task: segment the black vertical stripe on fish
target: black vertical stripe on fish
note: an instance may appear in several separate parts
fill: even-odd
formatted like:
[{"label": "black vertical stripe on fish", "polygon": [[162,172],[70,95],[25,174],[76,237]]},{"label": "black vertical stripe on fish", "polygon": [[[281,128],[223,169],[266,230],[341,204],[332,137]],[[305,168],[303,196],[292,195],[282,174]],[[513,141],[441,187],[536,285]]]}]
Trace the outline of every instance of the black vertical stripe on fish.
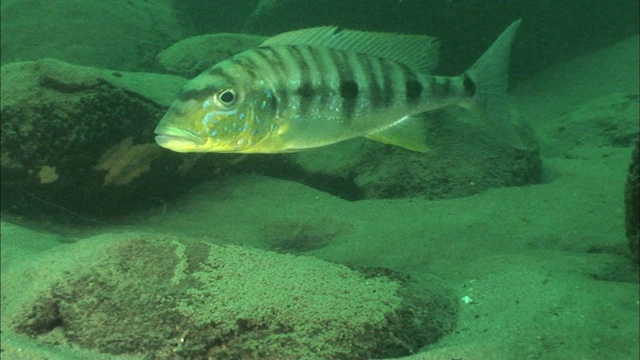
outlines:
[{"label": "black vertical stripe on fish", "polygon": [[205,73],[213,77],[219,77],[223,78],[226,82],[230,83],[234,83],[235,81],[234,77],[233,77],[226,72],[223,68],[221,68],[215,67],[210,69]]},{"label": "black vertical stripe on fish", "polygon": [[318,56],[320,56],[334,69],[328,73],[324,83],[329,89],[335,95],[339,88],[339,84],[344,80],[348,80],[350,77],[350,70],[342,51],[330,49],[318,49]]},{"label": "black vertical stripe on fish", "polygon": [[244,56],[233,59],[235,60],[233,61],[242,68],[242,69],[254,71],[260,71],[260,67],[258,63],[254,60],[253,56]]},{"label": "black vertical stripe on fish", "polygon": [[214,68],[209,71],[208,71],[207,75],[214,77],[222,78],[226,84],[235,84],[236,82],[235,78],[227,73],[224,69],[220,68]]},{"label": "black vertical stripe on fish", "polygon": [[279,73],[280,79],[285,81],[279,82],[276,92],[278,95],[280,111],[290,110],[291,107],[300,108],[300,97],[294,93],[294,90],[289,85],[294,82],[287,80],[291,80],[295,81],[298,73],[297,68],[295,68],[296,64],[293,64],[291,59],[288,59],[284,48],[279,48],[265,47],[265,55],[272,61],[271,64],[274,70]]},{"label": "black vertical stripe on fish", "polygon": [[304,57],[301,50],[299,46],[290,46],[285,49],[298,66],[299,70],[300,82],[303,83],[307,83],[311,84],[312,82],[311,75],[310,66]]},{"label": "black vertical stripe on fish", "polygon": [[302,49],[298,46],[289,46],[287,49],[293,60],[297,63],[299,70],[299,80],[294,82],[299,84],[297,88],[292,89],[292,94],[289,96],[296,96],[299,105],[299,109],[305,109],[305,111],[311,108],[315,95],[316,97],[317,92],[314,86],[311,74],[311,68],[312,64],[309,63],[305,57]]},{"label": "black vertical stripe on fish", "polygon": [[318,73],[323,74],[320,81],[318,85],[319,86],[325,85],[328,77],[330,77],[330,72],[333,71],[330,66],[327,65],[325,61],[323,61],[317,49],[310,47],[306,47],[305,50],[309,57],[313,59],[313,60],[317,66]]},{"label": "black vertical stripe on fish", "polygon": [[247,58],[253,62],[259,71],[264,74],[271,74],[275,72],[272,64],[266,54],[264,53],[263,48],[259,48],[251,52]]},{"label": "black vertical stripe on fish", "polygon": [[242,70],[246,72],[252,80],[254,80],[258,79],[259,68],[257,64],[249,57],[248,56],[244,56],[234,60],[236,64],[240,66]]},{"label": "black vertical stripe on fish", "polygon": [[346,53],[342,51],[333,51],[329,54],[332,54],[338,70],[338,78],[332,93],[339,97],[339,110],[343,117],[343,122],[348,123],[352,120],[356,105],[356,98],[358,94],[358,86],[354,79],[354,75],[352,66],[349,61]]},{"label": "black vertical stripe on fish", "polygon": [[263,47],[262,50],[264,54],[267,58],[273,69],[279,73],[279,78],[283,80],[285,79],[289,80],[293,80],[292,77],[295,73],[293,71],[292,65],[285,57],[282,53],[283,48],[276,49],[269,47]]},{"label": "black vertical stripe on fish", "polygon": [[295,81],[302,81],[302,76],[308,69],[307,65],[304,61],[301,56],[296,56],[291,45],[286,47],[279,47],[274,49],[274,55],[281,61],[283,65],[283,69],[286,73],[288,79]]},{"label": "black vertical stripe on fish", "polygon": [[[305,77],[305,81],[299,81],[297,89],[294,89],[295,95],[299,97],[299,106],[298,111],[301,115],[305,116],[311,113],[315,103],[319,94],[319,90],[316,84],[314,84],[311,78],[311,70],[307,71],[302,71]],[[316,54],[308,47],[293,46],[295,52],[301,56],[305,69],[312,69],[314,65],[317,71],[324,71],[323,65],[317,58]],[[310,58],[314,63],[313,66],[306,58]]]},{"label": "black vertical stripe on fish", "polygon": [[[314,108],[320,100],[322,89],[322,83],[314,84],[311,77],[311,69],[306,75],[305,81],[299,83],[296,93],[300,98],[299,113],[304,116],[312,113]],[[309,47],[300,47],[296,49],[300,54],[305,64],[305,68],[312,69],[315,67],[316,71],[326,75],[327,68],[325,64],[320,60],[316,51]],[[311,60],[313,64],[310,63]]]},{"label": "black vertical stripe on fish", "polygon": [[200,89],[192,89],[183,91],[178,94],[178,100],[185,102],[191,100],[200,101],[204,101],[206,98],[211,96],[221,89],[218,87],[210,86]]},{"label": "black vertical stripe on fish", "polygon": [[325,106],[335,107],[335,102],[340,100],[336,96],[339,84],[345,72],[339,61],[336,57],[337,51],[321,48],[321,49],[310,47],[309,50],[324,75],[321,82],[316,90],[316,95],[313,102],[310,106],[313,109],[318,109]]},{"label": "black vertical stripe on fish", "polygon": [[317,92],[315,88],[308,82],[304,82],[299,85],[297,89],[295,89],[295,94],[301,97],[303,101],[310,101],[315,96]]},{"label": "black vertical stripe on fish", "polygon": [[420,101],[423,90],[423,86],[417,79],[413,78],[406,81],[405,84],[405,92],[407,104],[412,106],[416,106]]},{"label": "black vertical stripe on fish", "polygon": [[397,63],[393,62],[389,62],[387,67],[390,72],[391,85],[392,101],[393,106],[398,107],[403,107],[407,105],[406,96],[406,81],[407,75],[404,67]]},{"label": "black vertical stripe on fish", "polygon": [[358,95],[358,85],[355,81],[351,80],[345,80],[347,81],[342,81],[340,84],[340,94],[342,98],[350,100],[355,99]]},{"label": "black vertical stripe on fish", "polygon": [[314,102],[316,101],[319,94],[319,89],[315,87],[309,82],[299,83],[299,86],[293,90],[292,96],[297,96],[299,106],[298,107],[298,111],[303,115],[307,115],[313,110]]},{"label": "black vertical stripe on fish", "polygon": [[476,85],[474,81],[465,73],[464,75],[463,73],[463,85],[466,95],[471,97],[471,96],[475,95],[476,89]]},{"label": "black vertical stripe on fish", "polygon": [[300,46],[294,46],[302,57],[305,64],[308,69],[310,79],[313,86],[317,86],[322,82],[322,78],[326,75],[319,71],[318,63],[314,56],[310,51],[308,47]]},{"label": "black vertical stripe on fish", "polygon": [[[369,75],[366,72],[364,66],[358,53],[345,53],[351,72],[353,80],[357,87],[357,93],[353,102],[350,106],[353,106],[353,109],[349,110],[350,116],[354,118],[360,115],[358,113],[365,109],[369,108],[369,83],[371,79]],[[346,87],[345,90],[349,90]],[[345,92],[346,95],[349,92]]]},{"label": "black vertical stripe on fish", "polygon": [[405,87],[404,91],[405,99],[406,103],[410,106],[415,106],[419,104],[424,88],[422,84],[418,79],[415,74],[407,65],[401,64],[402,71],[404,72],[404,83]]},{"label": "black vertical stripe on fish", "polygon": [[383,97],[383,107],[388,108],[392,106],[395,94],[394,92],[393,83],[394,83],[391,70],[392,68],[391,64],[387,61],[383,59],[377,59],[380,63],[380,68],[383,76],[382,77],[383,82],[382,87],[384,96]]},{"label": "black vertical stripe on fish", "polygon": [[[267,54],[267,52],[272,52],[273,50],[269,47],[260,47],[251,53],[254,61],[259,65],[262,70],[262,74],[271,74],[278,73],[274,65],[275,65]],[[289,96],[287,96],[287,89],[285,89],[283,83],[275,79],[272,84],[274,91],[274,95],[277,99],[278,105],[278,110],[280,111],[288,108],[289,104]]]},{"label": "black vertical stripe on fish", "polygon": [[376,70],[377,71],[372,62],[372,58],[365,55],[358,54],[363,70],[369,80],[367,88],[369,95],[369,105],[375,109],[379,109],[382,105],[383,101],[383,95],[382,90],[378,80],[378,76],[376,76]]},{"label": "black vertical stripe on fish", "polygon": [[358,84],[352,80],[347,80],[340,83],[340,94],[342,98],[342,113],[346,121],[352,119],[355,112],[358,94],[359,92]]},{"label": "black vertical stripe on fish", "polygon": [[375,80],[372,75],[372,70],[371,65],[366,58],[366,57],[357,53],[352,55],[354,59],[353,60],[356,64],[358,72],[356,76],[359,85],[358,108],[363,109],[368,109],[372,107],[371,98],[371,93]]},{"label": "black vertical stripe on fish", "polygon": [[302,96],[307,96],[302,101],[301,108],[308,112],[319,106],[323,106],[322,102],[329,98],[330,90],[328,83],[330,82],[329,78],[333,76],[330,73],[334,71],[336,65],[331,66],[321,59],[318,52],[309,47],[303,46],[298,48],[309,70],[309,84],[301,82],[299,91]]},{"label": "black vertical stripe on fish", "polygon": [[299,109],[302,107],[302,98],[297,92],[299,85],[296,84],[309,84],[308,88],[311,86],[310,79],[308,72],[308,66],[299,52],[297,53],[294,51],[292,46],[288,46],[284,47],[278,47],[274,48],[274,55],[282,65],[283,79],[286,79],[283,86],[287,92],[282,96],[287,98],[288,104],[287,103],[288,108]]}]

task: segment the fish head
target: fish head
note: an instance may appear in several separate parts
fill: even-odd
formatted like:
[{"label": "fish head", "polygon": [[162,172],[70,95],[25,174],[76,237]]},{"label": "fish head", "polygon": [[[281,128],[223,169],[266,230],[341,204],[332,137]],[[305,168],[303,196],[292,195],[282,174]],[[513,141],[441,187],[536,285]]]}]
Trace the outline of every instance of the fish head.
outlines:
[{"label": "fish head", "polygon": [[270,120],[275,114],[275,94],[265,86],[261,86],[239,66],[229,61],[224,61],[206,71],[187,83],[155,129],[157,143],[161,146],[177,152],[222,152],[243,153],[262,152],[259,145],[274,132],[275,124]]}]

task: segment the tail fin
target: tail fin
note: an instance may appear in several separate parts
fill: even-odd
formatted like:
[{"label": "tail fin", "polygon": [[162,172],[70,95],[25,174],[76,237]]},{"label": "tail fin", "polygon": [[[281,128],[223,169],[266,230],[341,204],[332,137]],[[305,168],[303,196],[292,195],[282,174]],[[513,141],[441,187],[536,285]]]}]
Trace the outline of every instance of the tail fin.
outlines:
[{"label": "tail fin", "polygon": [[467,76],[475,85],[475,92],[470,105],[471,109],[478,113],[480,117],[487,125],[507,142],[516,147],[524,147],[522,140],[510,122],[510,113],[507,99],[508,79],[508,66],[512,41],[522,21],[518,20],[510,25],[494,42],[490,47],[480,58],[463,76]]}]

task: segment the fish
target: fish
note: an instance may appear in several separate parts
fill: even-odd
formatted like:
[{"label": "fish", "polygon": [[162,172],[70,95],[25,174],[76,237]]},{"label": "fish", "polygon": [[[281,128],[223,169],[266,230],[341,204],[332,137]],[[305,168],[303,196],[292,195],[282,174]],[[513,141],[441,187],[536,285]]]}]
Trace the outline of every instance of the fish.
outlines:
[{"label": "fish", "polygon": [[288,153],[316,148],[358,137],[362,137],[419,152],[428,152],[426,128],[421,114],[451,106],[459,106],[475,113],[488,130],[507,143],[517,147],[522,145],[518,135],[510,124],[507,97],[508,77],[507,73],[512,43],[522,20],[517,20],[507,27],[475,64],[456,77],[431,75],[438,63],[439,42],[435,38],[424,35],[386,33],[340,29],[334,26],[325,26],[286,32],[268,39],[260,45],[237,54],[216,64],[186,83],[155,129],[155,140],[160,146],[178,152],[267,153]]}]

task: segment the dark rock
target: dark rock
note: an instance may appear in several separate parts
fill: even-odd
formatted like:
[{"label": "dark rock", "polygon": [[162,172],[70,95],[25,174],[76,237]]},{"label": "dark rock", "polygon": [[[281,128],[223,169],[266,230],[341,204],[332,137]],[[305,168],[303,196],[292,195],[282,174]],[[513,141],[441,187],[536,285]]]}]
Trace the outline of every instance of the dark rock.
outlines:
[{"label": "dark rock", "polygon": [[137,73],[120,73],[71,65],[50,59],[36,62],[14,63],[3,66],[1,155],[2,183],[2,207],[24,215],[32,215],[41,213],[62,214],[81,219],[97,215],[122,215],[136,208],[158,205],[163,193],[172,191],[161,186],[169,176],[179,178],[176,174],[184,173],[187,165],[195,156],[183,156],[163,150],[154,143],[152,131],[173,96],[186,80],[178,77]]},{"label": "dark rock", "polygon": [[[491,129],[486,129],[466,112],[449,109],[444,111],[430,113],[426,119],[428,144],[432,150],[426,153],[419,153],[367,140],[352,140],[329,147],[292,155],[293,161],[310,174],[302,181],[315,181],[310,185],[348,199],[365,198],[399,198],[415,196],[424,196],[431,199],[444,199],[473,195],[492,187],[519,186],[540,182],[542,166],[537,146],[530,129],[522,127],[520,134],[528,145],[529,149],[517,149],[503,143],[501,139],[491,135]],[[343,188],[327,181],[324,185],[318,179],[342,179]]]}]

